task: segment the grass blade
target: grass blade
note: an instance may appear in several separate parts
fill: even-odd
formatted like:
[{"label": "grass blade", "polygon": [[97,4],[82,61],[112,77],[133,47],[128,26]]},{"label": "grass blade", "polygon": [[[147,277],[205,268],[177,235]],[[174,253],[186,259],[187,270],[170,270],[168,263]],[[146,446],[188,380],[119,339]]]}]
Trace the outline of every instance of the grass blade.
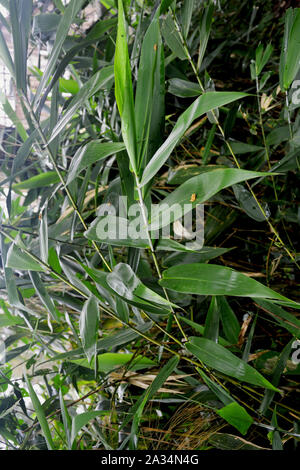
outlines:
[{"label": "grass blade", "polygon": [[30,397],[35,411],[42,430],[44,436],[47,444],[48,450],[55,450],[55,445],[53,441],[48,423],[42,406],[29,379],[25,372],[25,379]]},{"label": "grass blade", "polygon": [[173,130],[162,146],[157,151],[149,163],[144,170],[141,182],[141,186],[143,186],[153,178],[169,157],[171,153],[193,121],[197,118],[211,110],[247,96],[245,93],[231,92],[207,92],[194,101],[194,102],[179,118]]},{"label": "grass blade", "polygon": [[206,365],[224,374],[237,379],[241,381],[249,383],[275,391],[279,391],[275,387],[256,370],[222,346],[206,338],[190,337],[188,343],[186,343],[186,348],[191,352]]},{"label": "grass blade", "polygon": [[172,267],[163,272],[163,277],[160,283],[163,287],[180,292],[202,295],[225,295],[268,299],[272,299],[280,303],[285,303],[296,308],[300,308],[300,304],[289,299],[267,287],[255,280],[245,275],[230,268],[211,264],[196,264],[192,264]]},{"label": "grass blade", "polygon": [[132,83],[131,74],[131,68],[129,58],[126,36],[126,29],[125,18],[122,0],[118,0],[118,28],[116,45],[114,66],[115,78],[115,95],[117,104],[121,118],[122,126],[122,135],[128,154],[133,172],[137,174],[138,167],[137,162],[136,131],[134,104]]},{"label": "grass blade", "polygon": [[80,90],[74,97],[67,108],[67,110],[54,128],[52,133],[47,143],[49,143],[59,135],[73,117],[79,108],[84,105],[85,102],[94,95],[101,89],[109,88],[111,86],[113,79],[113,67],[109,66],[104,68],[99,71],[93,76],[84,84]]},{"label": "grass blade", "polygon": [[34,99],[33,105],[35,106],[38,102],[44,89],[46,86],[56,66],[57,60],[61,51],[63,45],[66,38],[71,25],[73,23],[76,16],[83,4],[83,0],[71,0],[68,5],[64,13],[61,18],[58,28],[56,32],[56,38],[45,70],[36,93]]},{"label": "grass blade", "polygon": [[89,362],[92,358],[96,353],[96,345],[98,336],[99,316],[99,310],[98,303],[95,297],[91,296],[85,303],[82,310],[79,322],[80,334],[83,347]]}]

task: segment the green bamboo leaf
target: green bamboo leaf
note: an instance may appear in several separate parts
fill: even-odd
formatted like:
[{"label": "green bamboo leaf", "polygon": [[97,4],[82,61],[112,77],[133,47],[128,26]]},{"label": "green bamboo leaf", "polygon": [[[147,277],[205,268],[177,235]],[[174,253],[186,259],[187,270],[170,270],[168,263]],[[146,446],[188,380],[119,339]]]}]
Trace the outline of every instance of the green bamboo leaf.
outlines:
[{"label": "green bamboo leaf", "polygon": [[201,263],[205,262],[220,256],[226,253],[232,249],[222,248],[204,246],[202,249],[195,252],[187,253],[189,252],[183,253],[173,253],[164,259],[164,263],[163,263],[165,267],[169,267],[180,264]]},{"label": "green bamboo leaf", "polygon": [[208,171],[201,174],[190,179],[181,185],[158,204],[151,213],[151,228],[157,229],[174,221],[181,217],[190,210],[197,205],[207,201],[221,190],[236,183],[250,179],[269,175],[269,173],[262,173],[245,170],[227,168]]},{"label": "green bamboo leaf", "polygon": [[[97,356],[97,369],[101,372],[107,374],[115,369],[127,365],[128,369],[134,371],[155,366],[157,364],[149,358],[141,356],[142,355],[135,356],[131,353],[105,353]],[[89,369],[95,370],[95,357],[90,362],[86,359],[71,359],[70,362]]]},{"label": "green bamboo leaf", "polygon": [[131,448],[136,448],[137,444],[138,430],[140,420],[142,416],[143,411],[147,402],[153,398],[153,397],[162,386],[178,365],[179,359],[177,356],[174,356],[163,366],[157,375],[154,380],[148,388],[137,401],[134,405],[129,412],[129,416],[122,422],[122,427],[125,427],[130,421],[133,417],[130,439],[131,443]]},{"label": "green bamboo leaf", "polygon": [[40,33],[48,33],[55,32],[58,27],[59,24],[61,19],[61,16],[55,13],[42,13],[35,16],[34,15],[33,24],[33,31],[35,34]]},{"label": "green bamboo leaf", "polygon": [[7,267],[7,254],[8,250],[6,245],[4,241],[4,237],[3,234],[0,234],[1,248],[1,254],[2,264],[4,268],[4,276],[6,288],[7,292],[8,300],[11,306],[16,306],[20,304],[16,282],[14,277],[12,269]]},{"label": "green bamboo leaf", "polygon": [[32,0],[10,0],[9,4],[10,16],[14,49],[15,76],[16,80],[16,87],[26,93],[27,89],[27,58],[28,40],[31,28],[32,8]]},{"label": "green bamboo leaf", "polygon": [[113,68],[111,65],[100,70],[94,75],[83,85],[78,93],[74,97],[68,106],[65,112],[54,128],[48,142],[49,143],[59,135],[73,117],[79,108],[84,105],[86,101],[97,93],[101,89],[110,88],[113,80]]},{"label": "green bamboo leaf", "polygon": [[76,80],[70,79],[60,78],[59,81],[59,89],[60,93],[69,93],[73,95],[77,94],[78,93],[80,89],[79,85]]},{"label": "green bamboo leaf", "polygon": [[[204,335],[204,329],[205,329],[204,325],[201,325],[185,317],[179,315],[178,317],[180,321],[181,321],[187,324],[194,329],[194,331],[198,333],[202,336]],[[230,347],[231,345],[231,343],[222,337],[220,335],[218,338],[218,343],[226,347]]]},{"label": "green bamboo leaf", "polygon": [[212,296],[212,297],[209,309],[206,318],[205,322],[205,326],[203,334],[204,337],[209,339],[215,342],[218,342],[219,334],[219,327],[220,313],[218,305],[216,296]]},{"label": "green bamboo leaf", "polygon": [[34,343],[29,343],[23,346],[20,346],[11,350],[7,351],[5,355],[6,362],[8,362],[8,363],[17,357],[20,356],[28,350]]},{"label": "green bamboo leaf", "polygon": [[178,97],[185,98],[193,97],[201,95],[203,93],[198,83],[196,83],[178,78],[173,78],[169,80],[169,85],[168,92]]},{"label": "green bamboo leaf", "polygon": [[241,207],[246,213],[250,217],[258,222],[262,222],[265,221],[265,217],[256,201],[251,193],[245,188],[240,184],[233,185],[233,189],[235,196]]},{"label": "green bamboo leaf", "polygon": [[95,140],[90,142],[82,147],[79,148],[73,157],[68,171],[67,184],[71,183],[80,173],[84,169],[96,162],[121,151],[125,149],[125,145],[120,142],[103,142]]},{"label": "green bamboo leaf", "polygon": [[147,312],[163,315],[166,315],[170,313],[170,305],[173,305],[144,285],[136,276],[134,272],[129,266],[124,268],[124,267],[118,265],[123,265],[127,266],[123,263],[119,263],[111,274],[109,279],[110,285],[107,281],[109,274],[83,266],[85,270],[98,285],[100,287],[105,289],[105,295],[117,295],[127,303]]},{"label": "green bamboo leaf", "polygon": [[217,303],[220,311],[220,315],[223,328],[225,336],[231,344],[237,344],[240,331],[240,325],[238,321],[236,316],[230,306],[225,297],[221,296],[217,296]]},{"label": "green bamboo leaf", "polygon": [[70,451],[72,447],[71,444],[71,431],[72,421],[67,408],[64,401],[63,396],[62,390],[60,387],[59,394],[60,406],[63,423],[66,436],[67,440],[68,448]]},{"label": "green bamboo leaf", "polygon": [[209,264],[198,264],[194,264],[175,266],[170,268],[163,272],[163,276],[160,283],[163,287],[180,292],[202,295],[223,295],[269,299],[291,306],[295,308],[300,308],[300,304],[289,299],[247,276],[228,267]]},{"label": "green bamboo leaf", "polygon": [[99,310],[98,303],[95,297],[91,296],[84,304],[80,317],[79,326],[80,330],[80,334],[83,347],[89,362],[92,358],[96,353],[96,347],[98,335],[99,319]]},{"label": "green bamboo leaf", "polygon": [[188,2],[184,2],[183,4],[182,13],[182,29],[183,35],[186,39],[187,37],[189,32],[194,6],[194,0],[189,0]]},{"label": "green bamboo leaf", "polygon": [[221,401],[225,406],[231,403],[235,402],[235,401],[230,395],[223,387],[212,380],[208,377],[208,376],[202,369],[198,368],[198,372],[201,377],[210,390],[215,394],[219,401]]},{"label": "green bamboo leaf", "polygon": [[48,225],[47,208],[44,212],[40,221],[39,236],[40,234],[40,258],[43,262],[47,264],[48,262]]},{"label": "green bamboo leaf", "polygon": [[63,15],[61,15],[61,19],[58,27],[56,33],[55,40],[47,65],[45,69],[34,99],[34,106],[38,103],[42,93],[48,82],[57,64],[57,60],[61,51],[62,47],[67,36],[69,30],[77,14],[81,8],[85,0],[71,0],[68,5]]},{"label": "green bamboo leaf", "polygon": [[171,50],[179,59],[183,60],[187,59],[186,53],[181,41],[179,34],[177,30],[173,19],[170,13],[169,13],[164,20],[162,24],[162,33],[166,42],[168,46]]},{"label": "green bamboo leaf", "polygon": [[115,75],[115,95],[117,104],[121,118],[122,126],[122,135],[128,154],[132,168],[135,174],[137,174],[137,159],[136,136],[136,130],[135,115],[132,84],[131,73],[131,68],[129,58],[126,35],[126,29],[125,18],[122,0],[118,0],[118,28],[115,53],[114,69]]},{"label": "green bamboo leaf", "polygon": [[27,133],[22,123],[18,117],[15,111],[12,107],[9,101],[1,90],[0,91],[0,103],[2,106],[3,110],[7,116],[12,122],[15,126],[23,142],[24,142],[28,139]]},{"label": "green bamboo leaf", "polygon": [[[98,340],[96,347],[97,353],[100,353],[102,351],[107,351],[111,348],[119,347],[131,342],[137,338],[139,338],[139,334],[135,331],[127,328],[114,334],[112,334]],[[53,361],[65,359],[69,359],[80,358],[84,356],[84,352],[83,348],[78,348],[70,351],[53,356],[52,358],[42,363],[54,360]],[[152,322],[148,322],[143,324],[137,325],[136,329],[142,333],[146,333],[152,326]]]},{"label": "green bamboo leaf", "polygon": [[15,77],[15,70],[13,61],[7,45],[2,32],[0,29],[0,57],[3,62],[9,71],[12,77]]},{"label": "green bamboo leaf", "polygon": [[25,372],[25,378],[29,394],[35,411],[42,430],[44,436],[47,444],[48,450],[55,450],[55,446],[53,441],[48,423],[42,406],[29,379]]},{"label": "green bamboo leaf", "polygon": [[265,52],[262,44],[260,44],[256,50],[256,58],[255,62],[256,68],[256,76],[258,77],[269,60],[271,55],[273,51],[273,47],[270,42],[266,47]]},{"label": "green bamboo leaf", "polygon": [[272,445],[272,449],[275,450],[283,450],[283,443],[280,434],[278,430],[277,409],[277,404],[274,408],[271,421],[271,425],[275,429],[271,430],[268,434],[268,437]]},{"label": "green bamboo leaf", "polygon": [[41,173],[21,182],[13,184],[12,187],[15,190],[28,190],[36,188],[46,187],[52,184],[55,184],[59,182],[59,177],[55,171],[50,171],[45,173]]},{"label": "green bamboo leaf", "polygon": [[[272,376],[271,383],[276,387],[279,385],[280,379],[285,370],[286,364],[290,357],[293,343],[294,339],[290,340],[281,352],[276,364],[275,369]],[[261,402],[259,410],[262,415],[266,415],[273,400],[275,392],[270,390],[266,390],[263,398]]]},{"label": "green bamboo leaf", "polygon": [[176,0],[162,0],[160,5],[160,14],[165,14],[172,3],[175,3],[176,6]]},{"label": "green bamboo leaf", "polygon": [[156,251],[169,251],[184,252],[195,253],[195,251],[180,243],[175,241],[176,240],[165,238],[159,240],[158,241],[155,247]]},{"label": "green bamboo leaf", "polygon": [[286,11],[285,20],[285,27],[284,36],[280,61],[280,86],[282,90],[288,90],[297,74],[300,66],[300,8],[290,8]]},{"label": "green bamboo leaf", "polygon": [[284,310],[277,305],[275,305],[271,302],[266,300],[256,298],[256,303],[267,313],[284,328],[292,334],[298,338],[300,338],[300,320],[294,315]]},{"label": "green bamboo leaf", "polygon": [[217,414],[227,421],[230,424],[240,431],[243,435],[247,434],[248,429],[253,423],[253,418],[247,413],[245,409],[236,402],[232,402],[224,407],[217,411]]},{"label": "green bamboo leaf", "polygon": [[71,434],[70,443],[71,447],[73,447],[74,441],[78,433],[82,428],[83,427],[88,424],[88,422],[95,418],[99,416],[103,416],[109,413],[108,411],[104,411],[98,410],[100,411],[90,411],[83,413],[80,414],[73,417],[72,422]]},{"label": "green bamboo leaf", "polygon": [[208,7],[204,7],[200,22],[200,43],[198,60],[197,67],[199,71],[203,61],[203,60],[207,46],[210,33],[213,16],[214,10],[214,6],[213,2],[210,2]]},{"label": "green bamboo leaf", "polygon": [[277,391],[279,390],[275,387],[256,370],[224,347],[206,338],[190,337],[188,343],[186,343],[186,348],[191,352],[201,361],[207,366],[212,368],[224,374],[237,379],[240,381],[249,383],[272,390]]},{"label": "green bamboo leaf", "polygon": [[194,102],[179,118],[173,130],[167,139],[154,155],[146,167],[143,173],[141,184],[142,187],[153,178],[169,157],[173,150],[185,133],[195,119],[211,110],[247,96],[245,93],[231,92],[207,92],[194,101]]},{"label": "green bamboo leaf", "polygon": [[7,253],[6,267],[19,270],[40,271],[45,271],[45,269],[36,261],[32,258],[26,253],[16,246],[15,243],[12,243]]},{"label": "green bamboo leaf", "polygon": [[[24,164],[26,160],[29,156],[30,155],[32,146],[35,141],[38,140],[38,131],[36,128],[30,135],[25,142],[21,145],[13,159],[12,172],[11,177],[11,181],[13,181],[18,170],[22,171],[23,169],[24,171]],[[43,131],[45,127],[48,123],[48,120],[41,122],[41,127]]]},{"label": "green bamboo leaf", "polygon": [[160,56],[162,44],[159,25],[159,10],[151,22],[149,27],[146,32],[142,45],[139,65],[137,87],[136,89],[135,104],[136,136],[139,166],[141,165],[147,150],[148,141],[154,102],[153,101],[153,97],[155,84],[156,70],[160,63]]},{"label": "green bamboo leaf", "polygon": [[65,70],[68,65],[72,60],[81,50],[94,43],[104,35],[106,31],[112,28],[117,22],[117,18],[111,18],[106,20],[100,21],[96,24],[88,34],[85,40],[80,39],[79,43],[77,44],[69,50],[67,52],[58,65],[55,70],[55,72],[46,90],[45,91],[40,103],[39,108],[42,108],[42,106],[46,100],[48,95],[55,84],[63,75]]},{"label": "green bamboo leaf", "polygon": [[165,134],[165,95],[166,91],[165,86],[165,67],[164,48],[160,35],[160,39],[157,46],[156,65],[154,71],[153,91],[152,100],[152,112],[149,132],[147,152],[145,160],[142,162],[140,170],[144,170],[145,167],[157,150],[162,144],[164,140]]},{"label": "green bamboo leaf", "polygon": [[112,272],[108,274],[106,279],[109,286],[119,295],[127,299],[131,300],[138,299],[141,301],[153,302],[152,303],[167,307],[173,306],[176,307],[176,306],[155,292],[145,286],[136,275],[130,266],[124,263],[119,263]]},{"label": "green bamboo leaf", "polygon": [[51,316],[54,321],[58,321],[58,312],[55,306],[53,301],[50,297],[38,273],[33,271],[30,271],[29,273],[31,281],[36,291],[36,292],[42,303]]},{"label": "green bamboo leaf", "polygon": [[[265,147],[245,143],[237,141],[230,141],[230,144],[232,149],[235,154],[243,154],[247,153],[258,152],[265,149],[263,148]],[[230,154],[229,150],[227,151],[226,149],[226,154]]]}]

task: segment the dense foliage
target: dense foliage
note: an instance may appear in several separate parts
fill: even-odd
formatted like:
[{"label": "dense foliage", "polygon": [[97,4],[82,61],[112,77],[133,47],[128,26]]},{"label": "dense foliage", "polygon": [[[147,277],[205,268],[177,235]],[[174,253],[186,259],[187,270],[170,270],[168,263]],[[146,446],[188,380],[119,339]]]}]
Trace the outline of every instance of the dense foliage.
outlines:
[{"label": "dense foliage", "polygon": [[[293,2],[200,0],[177,1],[125,0],[86,1],[82,0],[1,0],[0,56],[10,75],[16,94],[16,110],[1,92],[2,107],[13,123],[10,128],[1,127],[0,290],[1,363],[0,370],[0,443],[2,449],[291,449],[295,449],[300,438],[298,380],[300,369],[300,330],[297,274],[299,267],[299,198],[300,72],[300,11]],[[189,231],[180,216],[189,212],[193,217]]]}]

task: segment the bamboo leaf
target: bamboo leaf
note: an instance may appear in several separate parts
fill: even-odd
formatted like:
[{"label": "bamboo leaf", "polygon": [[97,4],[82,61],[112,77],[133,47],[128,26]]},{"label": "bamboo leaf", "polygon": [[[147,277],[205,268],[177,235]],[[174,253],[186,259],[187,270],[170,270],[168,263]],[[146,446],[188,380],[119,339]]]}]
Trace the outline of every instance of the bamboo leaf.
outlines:
[{"label": "bamboo leaf", "polygon": [[70,121],[81,106],[83,106],[88,99],[93,96],[101,89],[109,88],[113,80],[113,66],[109,66],[104,68],[99,71],[94,75],[83,85],[78,93],[74,97],[68,106],[65,112],[54,128],[48,142],[49,143],[59,135]]},{"label": "bamboo leaf", "polygon": [[12,187],[13,189],[18,191],[21,190],[28,190],[36,188],[46,187],[52,184],[55,184],[59,182],[59,177],[55,171],[48,171],[50,172],[41,173],[18,183],[13,184]]},{"label": "bamboo leaf", "polygon": [[163,287],[180,292],[202,295],[224,295],[267,299],[271,299],[277,302],[292,306],[295,308],[300,308],[300,304],[289,299],[249,277],[228,267],[209,264],[195,264],[175,266],[163,272],[163,276],[160,283]]},{"label": "bamboo leaf", "polygon": [[207,366],[212,368],[224,374],[237,379],[240,381],[249,383],[272,390],[277,391],[279,390],[275,387],[256,370],[224,347],[206,338],[190,337],[188,342],[185,347]]},{"label": "bamboo leaf", "polygon": [[178,97],[185,98],[193,97],[201,95],[203,93],[201,89],[200,88],[199,84],[178,78],[173,78],[169,80],[169,85],[168,92]]},{"label": "bamboo leaf", "polygon": [[14,48],[14,55],[16,87],[26,93],[27,89],[27,55],[28,41],[31,23],[32,5],[32,0],[10,0],[9,5],[11,23]]},{"label": "bamboo leaf", "polygon": [[211,110],[247,96],[245,93],[231,92],[207,92],[194,101],[194,102],[179,118],[173,130],[162,146],[156,152],[146,167],[143,173],[141,184],[142,187],[153,178],[169,157],[173,150],[185,133],[195,119]]},{"label": "bamboo leaf", "polygon": [[237,429],[244,435],[247,434],[248,429],[252,424],[254,420],[246,411],[245,409],[236,402],[232,402],[224,407],[217,411],[218,415],[220,416]]},{"label": "bamboo leaf", "polygon": [[96,162],[121,151],[125,149],[125,145],[123,143],[113,142],[114,143],[107,142],[103,142],[95,140],[90,142],[82,147],[79,148],[73,157],[68,171],[67,184],[71,183],[80,173],[84,169]]},{"label": "bamboo leaf", "polygon": [[53,441],[48,423],[42,406],[36,393],[29,379],[25,372],[25,378],[29,394],[30,397],[40,425],[47,444],[48,450],[55,450],[55,446]]},{"label": "bamboo leaf", "polygon": [[95,297],[91,296],[84,304],[80,317],[79,325],[82,344],[87,357],[89,362],[96,353],[96,345],[98,336],[99,316],[99,310],[98,303]]},{"label": "bamboo leaf", "polygon": [[294,9],[290,8],[286,11],[285,20],[285,28],[280,63],[280,86],[282,90],[288,90],[292,83],[300,67],[300,8],[296,8]]},{"label": "bamboo leaf", "polygon": [[210,306],[207,314],[205,322],[205,326],[203,334],[203,336],[215,342],[218,342],[219,332],[219,325],[220,313],[219,308],[217,303],[217,299],[214,295],[211,300]]},{"label": "bamboo leaf", "polygon": [[236,316],[230,306],[225,297],[221,296],[217,296],[217,303],[220,311],[220,315],[223,328],[226,337],[231,344],[237,344],[240,330],[240,325],[238,321]]},{"label": "bamboo leaf", "polygon": [[83,0],[71,0],[68,5],[63,15],[61,15],[61,19],[58,27],[56,32],[55,41],[45,70],[34,98],[34,106],[38,103],[42,93],[48,82],[56,66],[58,58],[65,40],[69,31],[70,27],[83,4]]},{"label": "bamboo leaf", "polygon": [[126,29],[125,18],[122,0],[118,0],[118,28],[116,44],[114,67],[115,77],[115,95],[117,104],[121,118],[122,126],[122,135],[129,157],[133,172],[137,175],[137,159],[136,136],[136,129],[134,105],[130,63],[129,58],[126,36]]},{"label": "bamboo leaf", "polygon": [[59,396],[61,412],[66,436],[67,438],[68,448],[70,451],[72,446],[71,443],[71,431],[72,421],[67,408],[64,401],[63,396],[62,389],[60,388],[59,392]]},{"label": "bamboo leaf", "polygon": [[73,447],[74,441],[77,435],[82,428],[88,424],[88,422],[97,417],[106,415],[109,412],[100,410],[98,411],[88,411],[77,415],[73,417],[72,422],[71,434],[70,443],[71,447]]},{"label": "bamboo leaf", "polygon": [[136,136],[137,142],[138,160],[140,166],[146,153],[149,139],[149,134],[153,108],[153,96],[155,84],[156,70],[160,63],[159,60],[162,46],[159,25],[159,12],[158,10],[155,16],[146,32],[142,45],[141,54],[139,65],[138,77],[135,101]]},{"label": "bamboo leaf", "polygon": [[221,190],[236,183],[250,179],[269,175],[269,173],[262,173],[229,168],[218,169],[205,172],[188,180],[176,189],[156,206],[154,208],[151,215],[151,226],[153,230],[161,227],[176,220],[196,206],[207,201]]},{"label": "bamboo leaf", "polygon": [[162,24],[162,33],[166,42],[168,46],[171,50],[179,59],[183,60],[187,59],[185,50],[183,46],[178,32],[175,25],[172,17],[170,13],[169,13],[164,20]]},{"label": "bamboo leaf", "polygon": [[38,296],[48,312],[49,312],[53,320],[58,321],[58,312],[55,306],[53,301],[50,297],[38,273],[33,271],[29,272],[30,278]]},{"label": "bamboo leaf", "polygon": [[48,262],[48,226],[47,209],[46,209],[43,214],[40,223],[39,236],[40,234],[40,258],[43,262],[47,264]]},{"label": "bamboo leaf", "polygon": [[0,57],[3,62],[9,71],[12,77],[15,77],[15,70],[13,61],[2,32],[0,29]]},{"label": "bamboo leaf", "polygon": [[[107,374],[116,369],[126,365],[130,370],[137,371],[137,370],[155,366],[157,364],[150,359],[141,355],[135,356],[131,353],[105,353],[97,356],[97,360],[98,364],[97,369],[103,373]],[[93,370],[95,369],[95,358],[93,358],[90,363],[87,359],[71,359],[70,362]]]},{"label": "bamboo leaf", "polygon": [[208,42],[213,16],[214,10],[214,6],[213,2],[210,2],[208,7],[204,7],[203,10],[202,16],[200,22],[200,43],[199,50],[198,63],[197,65],[199,71],[204,58],[204,57]]},{"label": "bamboo leaf", "polygon": [[12,243],[7,253],[6,267],[19,270],[40,271],[45,271],[45,269],[26,253],[16,246],[15,243]]}]

